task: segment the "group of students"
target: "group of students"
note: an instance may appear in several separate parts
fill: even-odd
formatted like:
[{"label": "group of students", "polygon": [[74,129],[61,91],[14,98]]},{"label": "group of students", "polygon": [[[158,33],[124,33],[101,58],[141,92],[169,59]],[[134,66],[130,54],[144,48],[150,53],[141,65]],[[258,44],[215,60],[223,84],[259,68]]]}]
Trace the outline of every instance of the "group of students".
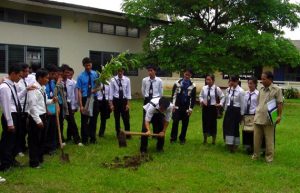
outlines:
[{"label": "group of students", "polygon": [[[12,167],[21,165],[15,159],[17,155],[23,156],[28,147],[29,154],[29,165],[33,168],[39,168],[45,154],[53,154],[59,145],[57,127],[60,127],[63,142],[72,140],[79,146],[96,143],[96,127],[99,113],[101,124],[98,136],[103,137],[105,132],[106,122],[112,111],[114,115],[116,135],[120,134],[120,118],[122,117],[125,131],[130,131],[130,114],[131,86],[130,79],[124,75],[124,69],[120,68],[115,76],[106,84],[96,85],[96,81],[99,77],[98,73],[92,70],[92,62],[89,58],[85,58],[81,61],[85,70],[78,76],[77,81],[73,80],[74,71],[71,67],[65,64],[60,67],[53,65],[48,66],[47,69],[39,69],[37,65],[32,65],[31,70],[27,64],[16,64],[9,67],[8,76],[2,82],[0,86],[0,102],[3,113],[1,119],[3,129],[0,144],[0,170],[5,171]],[[280,123],[282,108],[282,96],[280,88],[272,84],[273,76],[271,72],[264,72],[261,77],[263,86],[258,92],[256,77],[248,80],[249,90],[245,92],[239,85],[239,79],[235,76],[230,77],[229,85],[224,94],[220,88],[214,84],[215,80],[214,75],[207,75],[205,79],[205,85],[200,92],[199,99],[202,110],[203,143],[206,144],[208,137],[212,136],[212,144],[216,144],[218,114],[221,108],[225,109],[223,128],[224,140],[230,151],[234,152],[240,142],[239,125],[245,115],[251,115],[254,129],[250,132],[243,131],[243,142],[249,153],[253,153],[252,159],[258,159],[262,142],[264,135],[266,150],[266,162],[272,162],[274,153],[274,128],[268,120],[266,103],[275,97],[278,107],[279,115],[275,123]],[[196,102],[196,86],[191,80],[193,73],[190,69],[183,70],[183,77],[174,83],[171,101],[163,96],[163,84],[161,79],[156,76],[156,68],[152,66],[147,66],[148,76],[143,79],[141,92],[144,98],[142,125],[141,129],[145,134],[141,138],[140,153],[147,153],[148,138],[151,134],[150,125],[153,124],[153,133],[158,134],[156,147],[157,151],[163,151],[166,130],[171,119],[173,119],[170,139],[170,143],[175,143],[179,137],[180,144],[185,144],[189,120]],[[74,114],[78,109],[81,114],[81,136],[79,133]],[[64,138],[64,120],[68,121],[67,138]],[[180,120],[182,124],[181,132],[178,137],[178,129]],[[126,138],[132,138],[128,134]],[[0,177],[0,181],[6,180]]]}]

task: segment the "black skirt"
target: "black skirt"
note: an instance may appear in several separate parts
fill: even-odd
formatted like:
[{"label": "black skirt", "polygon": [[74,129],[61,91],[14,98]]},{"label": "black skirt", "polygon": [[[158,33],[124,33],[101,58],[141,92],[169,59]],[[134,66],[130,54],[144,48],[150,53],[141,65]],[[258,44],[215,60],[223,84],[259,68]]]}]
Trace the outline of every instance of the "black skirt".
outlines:
[{"label": "black skirt", "polygon": [[208,106],[203,106],[202,109],[202,123],[203,133],[208,135],[209,136],[216,136],[217,132],[217,111],[216,106],[212,105]]},{"label": "black skirt", "polygon": [[226,111],[223,123],[223,133],[226,144],[231,145],[238,145],[240,144],[240,140],[239,135],[240,137],[239,129],[239,125],[241,118],[240,107],[232,107],[228,106]]}]

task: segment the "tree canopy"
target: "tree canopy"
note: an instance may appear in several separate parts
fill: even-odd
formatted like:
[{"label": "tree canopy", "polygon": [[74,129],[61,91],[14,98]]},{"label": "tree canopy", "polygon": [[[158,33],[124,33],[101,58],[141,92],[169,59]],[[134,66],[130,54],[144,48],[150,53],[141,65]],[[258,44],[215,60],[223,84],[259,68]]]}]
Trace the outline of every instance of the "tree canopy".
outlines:
[{"label": "tree canopy", "polygon": [[[144,65],[151,63],[158,65],[164,69],[174,71],[179,71],[185,68],[191,68],[198,73],[210,73],[218,70],[227,73],[239,73],[251,70],[256,67],[265,66],[270,66],[289,65],[293,67],[300,65],[300,54],[296,47],[287,39],[283,38],[283,26],[292,29],[297,27],[300,20],[300,5],[291,3],[287,0],[172,0],[124,0],[122,8],[132,22],[139,27],[152,26],[144,45],[144,52],[141,56]],[[165,24],[154,22],[163,18],[168,18],[168,22],[163,23]]]}]

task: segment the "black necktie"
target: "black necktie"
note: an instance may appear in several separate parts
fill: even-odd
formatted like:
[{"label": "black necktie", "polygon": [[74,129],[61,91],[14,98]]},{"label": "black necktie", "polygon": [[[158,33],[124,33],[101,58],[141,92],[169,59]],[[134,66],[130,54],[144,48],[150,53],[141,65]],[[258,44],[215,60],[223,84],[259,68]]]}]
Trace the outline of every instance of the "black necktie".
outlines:
[{"label": "black necktie", "polygon": [[87,97],[90,97],[91,93],[92,86],[91,73],[92,72],[87,72],[88,74],[88,86]]},{"label": "black necktie", "polygon": [[46,95],[45,91],[41,88],[41,91],[43,95],[45,107],[47,112],[46,96]]},{"label": "black necktie", "polygon": [[230,98],[230,106],[232,107],[234,103],[234,96],[235,90],[233,90],[233,92]]},{"label": "black necktie", "polygon": [[153,81],[149,80],[150,81],[149,94],[149,99],[151,100],[153,96]]},{"label": "black necktie", "polygon": [[123,89],[121,79],[119,79],[119,84],[118,82],[119,90],[119,99],[123,99],[124,93],[123,94]]},{"label": "black necktie", "polygon": [[251,101],[251,97],[253,93],[251,95],[249,92],[249,97],[247,101],[247,106],[246,113],[249,114],[250,112]]},{"label": "black necktie", "polygon": [[22,109],[21,104],[18,97],[17,90],[15,85],[13,85],[14,90],[15,92],[15,96],[17,100],[17,108],[16,106],[17,110],[16,108],[17,112],[22,112]]},{"label": "black necktie", "polygon": [[207,105],[211,105],[211,98],[210,93],[211,87],[208,87],[207,101]]},{"label": "black necktie", "polygon": [[105,85],[103,83],[102,92],[102,99],[103,101],[106,100],[105,93]]},{"label": "black necktie", "polygon": [[[27,93],[26,93],[24,102],[23,107],[23,112],[25,112],[25,109],[27,101]],[[27,84],[25,80],[25,78],[23,78],[24,86],[25,84],[25,89],[27,89]]]}]

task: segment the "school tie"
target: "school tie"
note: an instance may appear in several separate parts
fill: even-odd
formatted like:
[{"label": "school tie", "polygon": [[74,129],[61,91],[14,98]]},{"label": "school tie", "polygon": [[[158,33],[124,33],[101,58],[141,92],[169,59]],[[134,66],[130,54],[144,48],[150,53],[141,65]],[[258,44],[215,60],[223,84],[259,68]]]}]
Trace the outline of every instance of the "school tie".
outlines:
[{"label": "school tie", "polygon": [[207,101],[207,105],[211,105],[211,98],[210,93],[211,87],[208,87]]},{"label": "school tie", "polygon": [[121,79],[119,77],[119,84],[118,82],[119,90],[119,99],[123,99],[124,95],[123,90]]},{"label": "school tie", "polygon": [[88,86],[87,97],[90,97],[91,93],[92,86],[91,73],[92,72],[87,72],[88,74]]},{"label": "school tie", "polygon": [[235,90],[233,90],[233,92],[230,98],[230,107],[233,107],[234,102],[234,98]]},{"label": "school tie", "polygon": [[43,95],[44,103],[46,111],[47,113],[47,109],[46,98],[46,93],[44,89],[42,88],[41,87],[41,91]]},{"label": "school tie", "polygon": [[152,80],[148,80],[150,81],[149,94],[149,99],[151,100],[153,96],[153,81]]},{"label": "school tie", "polygon": [[251,97],[253,93],[251,95],[249,92],[249,97],[247,101],[247,105],[246,114],[249,114],[250,113],[251,101]]},{"label": "school tie", "polygon": [[103,83],[102,92],[102,99],[103,101],[106,100],[105,93],[105,85]]},{"label": "school tie", "polygon": [[[23,107],[23,112],[25,112],[25,109],[27,101],[27,93],[26,93],[24,102]],[[23,83],[24,81],[25,88],[27,88],[27,84],[24,77],[23,79]]]}]

